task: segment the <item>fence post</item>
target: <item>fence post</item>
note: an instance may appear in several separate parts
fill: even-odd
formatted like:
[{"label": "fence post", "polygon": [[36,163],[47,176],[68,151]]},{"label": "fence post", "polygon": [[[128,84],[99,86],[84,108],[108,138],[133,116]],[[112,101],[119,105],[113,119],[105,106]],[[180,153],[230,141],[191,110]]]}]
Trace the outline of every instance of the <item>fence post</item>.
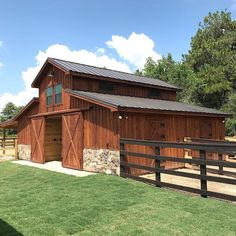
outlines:
[{"label": "fence post", "polygon": [[15,155],[15,159],[18,159],[18,150],[17,139],[15,139],[14,142]]},{"label": "fence post", "polygon": [[3,151],[3,155],[5,155],[5,147],[6,135],[6,131],[4,127],[3,132],[3,145],[2,143]]},{"label": "fence post", "polygon": [[[155,176],[156,184],[157,187],[161,187],[160,183],[161,181],[161,173],[159,172],[155,172]],[[155,167],[157,168],[161,168],[161,163],[160,159],[155,159]],[[155,154],[158,158],[160,155],[160,147],[155,147]]]},{"label": "fence post", "polygon": [[[121,177],[123,172],[124,174],[126,171],[126,169],[124,165],[122,163],[120,166],[120,175]],[[121,162],[125,161],[125,155],[122,153],[120,153],[120,160]],[[120,143],[120,149],[121,151],[125,151],[125,147],[124,143]]]},{"label": "fence post", "polygon": [[[200,168],[201,182],[201,191],[204,191],[201,194],[201,196],[207,198],[207,193],[203,193],[207,191],[207,180],[202,178],[204,174],[205,177],[207,173],[207,170],[205,162],[202,163],[204,164],[200,164]],[[206,160],[206,151],[204,150],[200,150],[200,159],[204,161]]]},{"label": "fence post", "polygon": [[[223,166],[221,165],[219,165],[219,175],[223,175]],[[221,161],[223,161],[223,156],[220,152],[218,155],[218,159]]]}]

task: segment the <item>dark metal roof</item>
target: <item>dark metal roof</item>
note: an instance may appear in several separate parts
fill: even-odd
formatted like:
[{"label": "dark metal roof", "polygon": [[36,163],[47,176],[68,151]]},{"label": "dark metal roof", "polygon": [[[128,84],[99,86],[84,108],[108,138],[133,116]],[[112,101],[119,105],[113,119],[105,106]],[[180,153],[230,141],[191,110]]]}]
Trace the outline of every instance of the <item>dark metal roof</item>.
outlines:
[{"label": "dark metal roof", "polygon": [[176,112],[202,113],[212,115],[223,116],[228,116],[231,114],[226,113],[213,109],[197,106],[183,103],[175,101],[171,101],[154,99],[137,97],[124,96],[107,94],[74,90],[65,90],[73,95],[77,96],[94,101],[95,102],[99,102],[102,104],[114,107],[121,108],[147,109],[156,110]]},{"label": "dark metal roof", "polygon": [[142,76],[138,76],[130,73],[122,72],[114,70],[103,68],[72,62],[53,58],[48,58],[48,61],[52,63],[57,65],[67,71],[70,72],[82,73],[91,75],[96,76],[110,78],[118,80],[131,82],[148,85],[156,86],[174,90],[181,90],[177,87],[169,84],[165,82],[158,79],[150,78]]}]

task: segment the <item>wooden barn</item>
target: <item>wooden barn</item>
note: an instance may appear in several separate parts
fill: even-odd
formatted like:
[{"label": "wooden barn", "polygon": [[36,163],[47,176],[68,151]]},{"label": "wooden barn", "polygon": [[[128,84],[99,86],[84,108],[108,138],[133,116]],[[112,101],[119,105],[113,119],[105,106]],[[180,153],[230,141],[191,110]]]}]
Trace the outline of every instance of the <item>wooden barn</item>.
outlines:
[{"label": "wooden barn", "polygon": [[[119,174],[120,168],[120,156],[119,152],[120,138],[127,138],[169,141],[183,141],[184,137],[191,137],[223,140],[225,136],[225,129],[224,125],[226,114],[216,110],[182,103],[176,101],[176,94],[180,89],[160,80],[138,76],[132,74],[101,68],[76,63],[52,58],[48,58],[33,82],[31,87],[39,89],[39,97],[31,100],[25,107],[12,121],[17,122],[19,159],[25,159],[40,163],[56,160],[61,161],[63,166],[70,168],[114,174]],[[173,156],[183,157],[183,151],[172,149],[161,149],[162,154]],[[152,148],[133,146],[131,151],[143,151],[147,153],[153,153]],[[182,163],[165,162],[163,168],[176,168],[181,167]],[[139,159],[138,162],[146,162],[149,160]]]}]

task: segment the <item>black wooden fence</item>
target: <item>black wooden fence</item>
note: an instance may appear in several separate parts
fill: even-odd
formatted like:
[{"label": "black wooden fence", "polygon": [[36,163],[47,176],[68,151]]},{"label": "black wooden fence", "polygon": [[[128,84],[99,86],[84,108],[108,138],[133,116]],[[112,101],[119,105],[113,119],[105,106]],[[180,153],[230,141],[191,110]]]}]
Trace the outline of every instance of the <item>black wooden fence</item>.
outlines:
[{"label": "black wooden fence", "polygon": [[[124,139],[120,139],[120,154],[121,176],[124,177],[130,178],[147,183],[152,184],[158,187],[163,187],[172,188],[197,194],[199,194],[203,197],[212,197],[224,199],[232,201],[236,201],[236,196],[222,193],[209,191],[207,188],[208,181],[236,185],[236,178],[224,178],[220,176],[211,176],[207,175],[207,166],[216,166],[219,168],[227,167],[236,169],[236,163],[220,160],[206,160],[206,153],[209,152],[217,153],[221,155],[225,154],[230,155],[236,155],[236,144],[232,143],[225,143],[219,142],[207,143],[193,142],[189,143],[183,142],[164,142],[144,140]],[[180,172],[179,171],[161,168],[161,161],[167,161],[183,163],[195,164],[200,166],[200,172],[199,174]],[[200,154],[200,157],[191,159],[160,155],[160,148],[170,148],[198,150]],[[165,174],[195,179],[199,179],[200,183],[200,189],[178,185],[174,183],[167,183],[162,181],[161,174]],[[133,145],[147,146],[154,147],[156,150],[156,155],[126,151],[126,144]],[[149,166],[128,162],[127,156],[131,156],[137,158],[146,158],[154,160],[155,164],[154,166]],[[129,168],[135,168],[155,173],[155,180],[150,179],[130,173]],[[235,172],[226,171],[233,175]]]}]

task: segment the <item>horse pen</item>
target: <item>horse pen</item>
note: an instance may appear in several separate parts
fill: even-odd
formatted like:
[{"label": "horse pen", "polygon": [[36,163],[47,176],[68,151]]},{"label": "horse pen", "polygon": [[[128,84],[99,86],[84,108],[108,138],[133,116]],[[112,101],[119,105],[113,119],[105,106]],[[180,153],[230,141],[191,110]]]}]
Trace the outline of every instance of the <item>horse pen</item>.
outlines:
[{"label": "horse pen", "polygon": [[[231,201],[236,202],[236,163],[235,159],[236,153],[236,142],[225,141],[190,138],[185,140],[185,142],[168,142],[143,140],[125,139],[121,139],[121,177],[130,178],[159,187],[163,187],[170,188],[201,195],[203,197],[209,197],[219,198]],[[132,152],[132,145],[151,147],[155,149],[155,155],[148,154],[143,152]],[[163,149],[174,149],[184,150],[184,156],[182,157],[167,156],[162,154]],[[183,168],[169,169],[163,168],[163,162],[172,162],[183,163]],[[143,158],[151,160],[149,165],[143,165],[141,161],[138,161]]]},{"label": "horse pen", "polygon": [[13,137],[6,138],[2,137],[4,138],[0,138],[0,162],[1,160],[2,159],[8,157],[13,157],[17,159],[17,138]]}]

